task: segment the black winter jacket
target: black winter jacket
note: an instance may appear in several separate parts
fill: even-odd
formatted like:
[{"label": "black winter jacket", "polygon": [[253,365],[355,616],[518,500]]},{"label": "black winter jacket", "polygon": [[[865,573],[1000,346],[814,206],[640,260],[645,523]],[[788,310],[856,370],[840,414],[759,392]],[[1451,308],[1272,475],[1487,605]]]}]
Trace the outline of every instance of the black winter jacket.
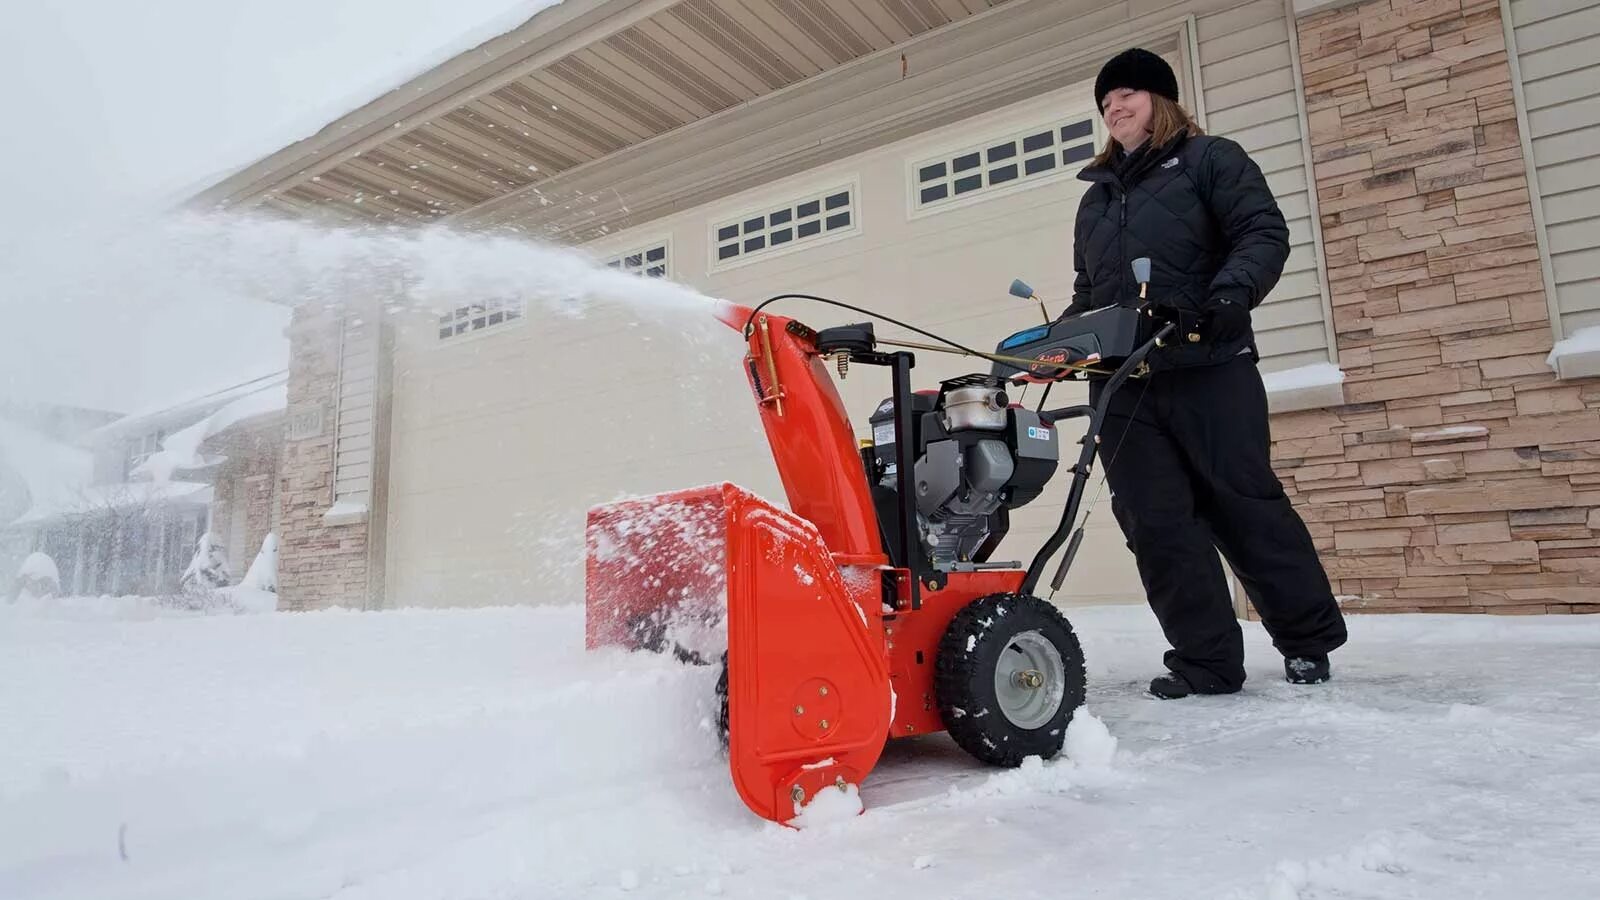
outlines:
[{"label": "black winter jacket", "polygon": [[[1289,253],[1288,228],[1259,167],[1235,141],[1213,136],[1189,137],[1185,132],[1161,148],[1151,147],[1114,167],[1091,165],[1077,176],[1093,183],[1080,203],[1074,234],[1075,289],[1068,315],[1113,304],[1141,305],[1130,262],[1144,255],[1153,261],[1147,301],[1207,315],[1225,300],[1253,310],[1277,283]],[[1232,340],[1183,343],[1157,351],[1148,359],[1153,370],[1223,363],[1246,351],[1259,358],[1250,328]]]}]

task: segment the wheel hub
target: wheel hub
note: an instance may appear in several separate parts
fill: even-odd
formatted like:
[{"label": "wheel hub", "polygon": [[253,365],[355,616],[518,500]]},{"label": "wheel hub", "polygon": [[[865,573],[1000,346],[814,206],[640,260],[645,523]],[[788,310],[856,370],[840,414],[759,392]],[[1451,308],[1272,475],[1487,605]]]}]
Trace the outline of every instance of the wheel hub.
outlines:
[{"label": "wheel hub", "polygon": [[1054,645],[1037,630],[1029,630],[1013,636],[1002,651],[995,667],[995,693],[1001,713],[1016,726],[1029,729],[1041,727],[1052,719],[1058,711],[1064,695],[1065,681],[1065,667],[1060,654]]}]

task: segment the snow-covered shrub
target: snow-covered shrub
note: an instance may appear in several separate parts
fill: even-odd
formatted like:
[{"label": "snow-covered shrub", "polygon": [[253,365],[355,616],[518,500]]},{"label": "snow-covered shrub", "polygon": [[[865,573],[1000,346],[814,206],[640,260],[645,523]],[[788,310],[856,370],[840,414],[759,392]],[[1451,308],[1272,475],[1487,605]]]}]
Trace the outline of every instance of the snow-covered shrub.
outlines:
[{"label": "snow-covered shrub", "polygon": [[277,586],[278,541],[274,534],[268,533],[257,555],[245,574],[240,586],[247,588],[275,593]]},{"label": "snow-covered shrub", "polygon": [[53,559],[45,553],[36,551],[30,554],[24,561],[19,569],[16,581],[17,587],[13,596],[16,600],[27,601],[51,598],[61,594],[59,571]]},{"label": "snow-covered shrub", "polygon": [[196,553],[181,577],[180,584],[184,590],[217,588],[227,586],[230,580],[230,575],[224,546],[209,532],[202,534],[197,543]]}]

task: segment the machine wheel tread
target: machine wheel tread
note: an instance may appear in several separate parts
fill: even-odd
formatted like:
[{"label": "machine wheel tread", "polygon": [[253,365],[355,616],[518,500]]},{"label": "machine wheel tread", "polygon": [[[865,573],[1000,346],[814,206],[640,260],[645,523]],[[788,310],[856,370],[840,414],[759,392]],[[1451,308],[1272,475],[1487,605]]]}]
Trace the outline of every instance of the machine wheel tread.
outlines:
[{"label": "machine wheel tread", "polygon": [[[1028,756],[1053,757],[1062,749],[1068,723],[1087,695],[1083,653],[1071,625],[1057,607],[1035,596],[1009,593],[989,595],[972,601],[953,617],[940,642],[935,669],[935,686],[939,709],[948,733],[962,749],[986,764],[1007,768],[1019,766]],[[1062,656],[1063,692],[1060,705],[1043,725],[1031,729],[1018,727],[1000,712],[994,682],[998,658],[1015,636],[1029,630],[1038,631]]]},{"label": "machine wheel tread", "polygon": [[716,725],[721,748],[724,752],[728,751],[730,738],[729,697],[730,691],[728,665],[728,653],[724,650],[721,655],[720,672],[715,691],[717,702],[717,720]]}]

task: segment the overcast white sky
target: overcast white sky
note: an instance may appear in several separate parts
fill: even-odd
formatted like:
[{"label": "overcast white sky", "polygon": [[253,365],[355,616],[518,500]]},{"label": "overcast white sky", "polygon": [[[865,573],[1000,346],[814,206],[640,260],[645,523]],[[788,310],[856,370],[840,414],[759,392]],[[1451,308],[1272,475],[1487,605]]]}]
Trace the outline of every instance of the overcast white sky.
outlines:
[{"label": "overcast white sky", "polygon": [[0,312],[0,400],[43,400],[124,410],[221,387],[286,366],[285,308],[225,296],[152,289],[148,278],[121,289],[113,245],[159,266],[163,249],[151,246],[147,222],[173,200],[314,130],[411,75],[524,21],[551,0],[279,0],[268,3],[235,3],[212,0],[81,0],[64,3],[36,1],[8,5],[0,38]]}]

